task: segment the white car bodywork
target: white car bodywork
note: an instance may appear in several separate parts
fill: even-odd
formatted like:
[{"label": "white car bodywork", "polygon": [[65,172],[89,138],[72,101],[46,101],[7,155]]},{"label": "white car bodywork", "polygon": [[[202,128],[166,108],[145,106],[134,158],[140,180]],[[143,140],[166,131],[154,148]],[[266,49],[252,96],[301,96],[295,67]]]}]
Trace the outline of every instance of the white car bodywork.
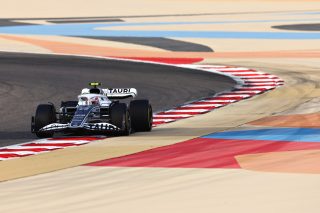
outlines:
[{"label": "white car bodywork", "polygon": [[108,106],[112,103],[111,102],[106,95],[96,94],[82,94],[78,96],[78,105],[82,106],[85,105],[93,105]]},{"label": "white car bodywork", "polygon": [[[70,123],[64,124],[66,123],[54,123],[47,125],[40,129],[40,131],[60,131],[68,129],[83,129],[100,131],[103,130],[119,130],[119,128],[109,123],[104,122],[98,123],[88,123],[87,121],[89,114],[100,111],[100,108],[108,108],[112,102],[110,99],[121,99],[131,97],[137,97],[137,90],[134,88],[121,88],[105,89],[94,87],[96,88],[90,89],[86,88],[82,89],[81,93],[78,97],[77,111],[76,112]],[[60,111],[61,112],[63,108],[61,108]]]},{"label": "white car bodywork", "polygon": [[101,106],[109,106],[111,102],[109,99],[119,99],[124,98],[131,97],[133,98],[137,96],[137,90],[134,88],[114,88],[106,89],[96,88],[100,90],[100,94],[96,94],[90,93],[90,88],[85,88],[81,90],[81,95],[78,96],[78,105],[88,105],[97,104]]}]

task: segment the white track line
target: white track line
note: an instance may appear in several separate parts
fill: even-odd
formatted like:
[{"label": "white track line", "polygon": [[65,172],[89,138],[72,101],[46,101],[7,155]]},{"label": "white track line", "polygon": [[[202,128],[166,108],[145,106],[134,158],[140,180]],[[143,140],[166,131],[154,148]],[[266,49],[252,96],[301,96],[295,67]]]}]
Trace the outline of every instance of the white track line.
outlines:
[{"label": "white track line", "polygon": [[208,111],[207,109],[188,109],[184,110],[169,110],[165,112],[168,113],[182,113],[180,114],[189,113],[202,113]]},{"label": "white track line", "polygon": [[156,114],[152,116],[154,117],[153,118],[169,117],[174,117],[187,118],[192,117],[192,115],[186,114],[172,115],[168,115],[170,114],[162,115]]},{"label": "white track line", "polygon": [[205,107],[219,107],[224,105],[221,104],[190,104],[186,105],[179,108],[188,107],[198,107],[196,108]]}]

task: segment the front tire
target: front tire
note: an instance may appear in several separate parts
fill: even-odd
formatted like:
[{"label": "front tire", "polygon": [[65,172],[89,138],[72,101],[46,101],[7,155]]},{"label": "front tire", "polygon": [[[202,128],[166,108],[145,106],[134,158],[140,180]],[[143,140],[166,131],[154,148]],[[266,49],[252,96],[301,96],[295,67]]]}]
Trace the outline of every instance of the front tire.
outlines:
[{"label": "front tire", "polygon": [[152,107],[148,100],[134,100],[130,102],[130,114],[132,122],[132,127],[135,131],[139,132],[140,131],[142,132],[151,131],[152,127],[153,118]]},{"label": "front tire", "polygon": [[38,105],[34,119],[35,134],[40,138],[45,138],[52,137],[54,133],[55,132],[39,132],[39,130],[45,126],[56,122],[56,113],[54,105],[50,104],[42,104]]},{"label": "front tire", "polygon": [[123,103],[116,103],[118,104],[114,104],[111,108],[110,115],[111,119],[111,123],[121,129],[119,133],[120,135],[124,135],[126,136],[130,135],[131,131],[131,120],[130,115],[127,108],[127,105]]}]

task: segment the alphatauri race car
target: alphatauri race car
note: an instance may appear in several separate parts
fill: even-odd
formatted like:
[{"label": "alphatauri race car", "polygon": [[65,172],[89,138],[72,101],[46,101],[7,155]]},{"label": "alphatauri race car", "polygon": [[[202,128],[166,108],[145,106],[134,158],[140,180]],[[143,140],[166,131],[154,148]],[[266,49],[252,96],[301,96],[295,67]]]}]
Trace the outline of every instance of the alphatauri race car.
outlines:
[{"label": "alphatauri race car", "polygon": [[51,103],[38,105],[36,111],[35,116],[32,116],[31,123],[31,131],[41,138],[52,137],[56,131],[57,132],[76,134],[86,134],[84,133],[101,134],[129,135],[132,132],[147,131],[151,131],[153,117],[151,105],[148,100],[131,100],[129,105],[125,103],[120,103],[119,99],[129,98],[130,97],[135,98],[137,95],[137,90],[133,88],[110,88],[104,89],[100,88],[101,84],[95,82],[89,84],[92,88],[84,88],[78,97],[78,101],[62,101],[60,109],[56,111],[55,106]]}]

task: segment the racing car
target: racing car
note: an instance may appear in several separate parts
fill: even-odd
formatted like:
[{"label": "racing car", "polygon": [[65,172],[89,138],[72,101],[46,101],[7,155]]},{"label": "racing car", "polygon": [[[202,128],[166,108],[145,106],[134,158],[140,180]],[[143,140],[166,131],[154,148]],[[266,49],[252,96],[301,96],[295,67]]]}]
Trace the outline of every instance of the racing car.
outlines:
[{"label": "racing car", "polygon": [[[136,100],[134,99],[137,95],[137,90],[134,88],[100,88],[101,83],[94,82],[89,84],[92,88],[86,88],[82,89],[81,93],[78,97],[78,101],[62,101],[58,112],[52,103],[38,105],[34,116],[32,116],[31,123],[31,132],[36,134],[40,138],[52,137],[57,132],[76,134],[92,133],[93,134],[105,134],[128,135],[134,132],[147,131],[151,131],[153,118],[152,107],[148,100]],[[129,98],[133,98],[130,102],[130,104],[122,103],[118,100],[122,99]]]}]

